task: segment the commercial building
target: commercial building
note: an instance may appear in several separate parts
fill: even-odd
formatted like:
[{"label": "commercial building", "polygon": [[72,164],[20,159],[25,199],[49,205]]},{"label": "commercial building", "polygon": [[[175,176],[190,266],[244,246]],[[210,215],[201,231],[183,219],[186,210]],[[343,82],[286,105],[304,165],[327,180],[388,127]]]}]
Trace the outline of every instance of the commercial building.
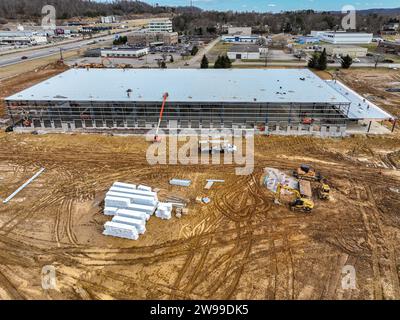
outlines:
[{"label": "commercial building", "polygon": [[251,36],[252,34],[252,28],[250,27],[228,27],[228,35],[234,35]]},{"label": "commercial building", "polygon": [[162,20],[153,20],[149,22],[148,27],[148,32],[162,33],[163,32],[173,32],[173,25],[171,20],[169,19],[164,19]]},{"label": "commercial building", "polygon": [[257,45],[249,44],[238,44],[233,46],[232,46],[227,53],[227,56],[232,60],[258,60],[263,57],[265,57],[268,51],[268,48],[261,47]]},{"label": "commercial building", "polygon": [[46,44],[48,41],[47,37],[45,32],[22,31],[0,31],[0,43],[5,44],[28,44],[33,45]]},{"label": "commercial building", "polygon": [[156,32],[152,33],[146,32],[139,32],[128,35],[128,45],[136,45],[149,46],[155,43],[160,43],[168,46],[177,44],[179,41],[179,36],[177,32]]},{"label": "commercial building", "polygon": [[354,32],[336,31],[338,32],[330,31],[312,31],[310,36],[317,37],[322,41],[334,44],[371,44],[373,37],[373,33],[362,33]]},{"label": "commercial building", "polygon": [[357,58],[366,57],[368,52],[368,48],[365,48],[356,46],[346,45],[323,45],[322,48],[326,50],[327,54],[332,56],[343,57],[348,55],[353,58]]},{"label": "commercial building", "polygon": [[100,22],[104,24],[109,24],[118,22],[117,21],[117,20],[116,16],[103,16],[100,18]]},{"label": "commercial building", "polygon": [[341,136],[345,134],[347,124],[363,120],[379,120],[392,119],[392,116],[339,82],[323,80],[307,69],[234,69],[230,70],[214,69],[151,69],[72,69],[5,99],[8,113],[15,125],[31,130],[37,128],[55,130],[108,130],[146,130],[157,126],[163,94],[168,91],[169,97],[164,112],[164,117],[161,123],[161,128],[252,128],[260,132]]},{"label": "commercial building", "polygon": [[320,41],[321,40],[317,37],[308,36],[298,37],[297,42],[299,44],[318,44]]},{"label": "commercial building", "polygon": [[233,43],[257,43],[260,39],[260,37],[258,36],[252,36],[232,35],[222,36],[222,42]]},{"label": "commercial building", "polygon": [[149,48],[147,47],[131,47],[127,48],[110,48],[102,49],[101,51],[101,55],[102,57],[113,58],[138,58],[146,55],[149,54]]},{"label": "commercial building", "polygon": [[392,23],[385,24],[382,28],[380,33],[382,34],[380,35],[396,35],[400,29],[400,22],[390,22]]}]

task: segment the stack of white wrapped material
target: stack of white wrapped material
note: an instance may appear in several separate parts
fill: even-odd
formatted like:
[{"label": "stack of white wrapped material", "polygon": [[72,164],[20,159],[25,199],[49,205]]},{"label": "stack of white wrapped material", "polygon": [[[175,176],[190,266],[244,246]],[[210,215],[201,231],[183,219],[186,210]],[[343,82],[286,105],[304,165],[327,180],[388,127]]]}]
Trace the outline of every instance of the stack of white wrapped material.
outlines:
[{"label": "stack of white wrapped material", "polygon": [[172,215],[172,204],[168,203],[161,203],[161,201],[158,205],[155,216],[161,219],[167,220],[171,219]]},{"label": "stack of white wrapped material", "polygon": [[138,233],[137,228],[134,226],[126,224],[114,222],[107,222],[104,226],[105,230],[104,230],[103,234],[108,236],[112,236],[116,237],[129,239],[133,240],[137,240],[139,236]]},{"label": "stack of white wrapped material", "polygon": [[160,203],[156,192],[153,192],[151,187],[141,185],[137,186],[133,184],[119,182],[115,182],[106,194],[105,203],[104,214],[113,216],[112,221],[105,224],[105,230],[103,234],[118,237],[137,240],[140,235],[146,233],[146,224],[155,211],[157,217],[163,219],[171,219],[172,213],[172,204],[168,203]]},{"label": "stack of white wrapped material", "polygon": [[114,216],[112,220],[112,222],[129,225],[135,227],[138,233],[140,234],[144,234],[146,231],[146,221],[141,220],[133,218],[129,218],[122,216]]}]

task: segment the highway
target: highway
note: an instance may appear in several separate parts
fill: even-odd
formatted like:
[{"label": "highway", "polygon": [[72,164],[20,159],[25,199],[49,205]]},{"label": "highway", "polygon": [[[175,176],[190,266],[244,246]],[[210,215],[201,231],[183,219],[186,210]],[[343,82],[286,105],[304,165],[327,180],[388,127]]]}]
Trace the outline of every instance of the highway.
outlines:
[{"label": "highway", "polygon": [[[62,44],[57,44],[53,46],[44,48],[36,49],[32,48],[32,50],[15,53],[4,55],[0,57],[0,68],[42,58],[43,58],[58,54],[60,53],[60,47],[64,53],[65,52],[76,50],[87,47],[96,42],[108,42],[114,39],[116,34],[113,34],[91,39],[79,40],[75,42],[66,43]],[[132,31],[121,33],[119,35],[129,35]],[[25,56],[28,59],[21,59]]]}]

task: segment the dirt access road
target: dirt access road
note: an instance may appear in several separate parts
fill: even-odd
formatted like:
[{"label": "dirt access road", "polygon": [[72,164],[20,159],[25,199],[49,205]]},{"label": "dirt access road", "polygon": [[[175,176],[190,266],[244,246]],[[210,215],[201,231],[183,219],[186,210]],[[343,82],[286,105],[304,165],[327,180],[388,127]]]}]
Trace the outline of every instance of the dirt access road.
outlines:
[{"label": "dirt access road", "polygon": [[[148,144],[142,137],[119,137],[92,135],[23,135],[1,133],[0,138],[0,197],[5,198],[43,165],[46,169],[42,176],[7,205],[0,203],[0,299],[190,299],[399,299],[400,233],[400,173],[400,139],[386,137],[328,140],[294,137],[256,138],[255,170],[251,176],[235,176],[234,165],[185,166],[171,165],[150,167],[145,157]],[[151,218],[145,234],[138,242],[102,236],[103,224],[109,219],[102,214],[104,195],[112,183],[116,180],[149,185],[160,189],[160,199],[171,194],[190,200],[189,215],[167,221]],[[313,164],[327,179],[332,188],[333,201],[329,202],[316,201],[316,207],[311,216],[292,212],[286,207],[273,205],[273,196],[262,184],[263,168],[273,167],[289,171],[304,162]],[[41,269],[49,264],[56,268],[57,290],[43,290],[41,286]],[[356,274],[356,290],[342,290],[342,268],[347,265],[355,266]],[[171,177],[190,178],[194,184],[189,188],[172,187],[167,184]],[[226,183],[215,185],[209,192],[203,189],[208,178],[225,179]],[[197,204],[195,198],[199,195],[208,196],[213,200],[209,205]]]}]

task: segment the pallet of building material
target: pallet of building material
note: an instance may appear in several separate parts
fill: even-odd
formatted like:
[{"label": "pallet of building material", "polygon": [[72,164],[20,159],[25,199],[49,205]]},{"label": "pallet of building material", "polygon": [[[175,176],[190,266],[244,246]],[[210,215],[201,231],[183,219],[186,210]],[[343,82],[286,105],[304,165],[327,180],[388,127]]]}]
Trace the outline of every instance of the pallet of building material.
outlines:
[{"label": "pallet of building material", "polygon": [[[190,201],[187,199],[182,198],[175,196],[169,196],[167,197],[167,202],[172,202],[170,201],[183,203],[187,203]],[[168,200],[169,198],[171,201]]]},{"label": "pallet of building material", "polygon": [[118,223],[112,222],[106,222],[104,226],[105,229],[103,233],[104,235],[116,237],[129,239],[132,240],[136,240],[140,237],[139,236],[137,229],[133,226],[125,224]]},{"label": "pallet of building material", "polygon": [[130,203],[141,204],[143,205],[156,206],[158,202],[155,198],[151,196],[147,196],[132,194],[109,191],[108,193],[107,191],[106,197],[110,196],[114,197],[118,197],[130,199]]},{"label": "pallet of building material", "polygon": [[115,187],[121,188],[132,189],[137,189],[137,186],[133,184],[124,183],[120,182],[116,182],[112,185]]},{"label": "pallet of building material", "polygon": [[170,185],[180,186],[187,187],[189,187],[191,184],[191,180],[172,179],[169,181]]},{"label": "pallet of building material", "polygon": [[156,192],[147,191],[143,190],[133,189],[119,188],[115,187],[111,187],[109,190],[109,192],[117,192],[122,193],[139,195],[152,197],[158,200],[158,197]]},{"label": "pallet of building material", "polygon": [[279,184],[284,185],[286,185],[294,189],[298,189],[298,184],[297,179],[294,178],[287,175],[283,172],[277,169],[273,168],[265,168],[264,171],[266,174],[264,181],[265,186],[271,191],[273,192],[277,192],[277,189]]},{"label": "pallet of building material", "polygon": [[123,224],[128,224],[126,225],[134,226],[139,234],[143,234],[147,231],[146,230],[145,222],[144,222],[140,220],[129,218],[121,216],[114,216],[112,220],[112,222]]},{"label": "pallet of building material", "polygon": [[118,208],[114,207],[105,207],[104,210],[104,215],[107,215],[112,216],[116,215]]},{"label": "pallet of building material", "polygon": [[144,212],[126,209],[118,209],[115,215],[115,216],[119,216],[127,218],[134,219],[145,222],[149,220],[149,218],[148,214],[144,213]]},{"label": "pallet of building material", "polygon": [[140,185],[136,187],[138,188],[136,189],[144,191],[150,191],[151,193],[152,189],[152,188],[147,186],[141,185]]},{"label": "pallet of building material", "polygon": [[182,203],[175,202],[169,201],[167,198],[167,200],[173,207],[178,208],[185,208],[186,206],[186,204]]},{"label": "pallet of building material", "polygon": [[172,215],[172,205],[169,203],[160,203],[157,208],[156,213],[156,217],[167,220],[171,219]]},{"label": "pallet of building material", "polygon": [[136,204],[132,204],[128,198],[118,197],[107,196],[105,199],[105,206],[108,207],[112,207],[120,209],[129,209],[131,210],[144,212],[150,216],[155,213],[156,206],[152,206]]}]

